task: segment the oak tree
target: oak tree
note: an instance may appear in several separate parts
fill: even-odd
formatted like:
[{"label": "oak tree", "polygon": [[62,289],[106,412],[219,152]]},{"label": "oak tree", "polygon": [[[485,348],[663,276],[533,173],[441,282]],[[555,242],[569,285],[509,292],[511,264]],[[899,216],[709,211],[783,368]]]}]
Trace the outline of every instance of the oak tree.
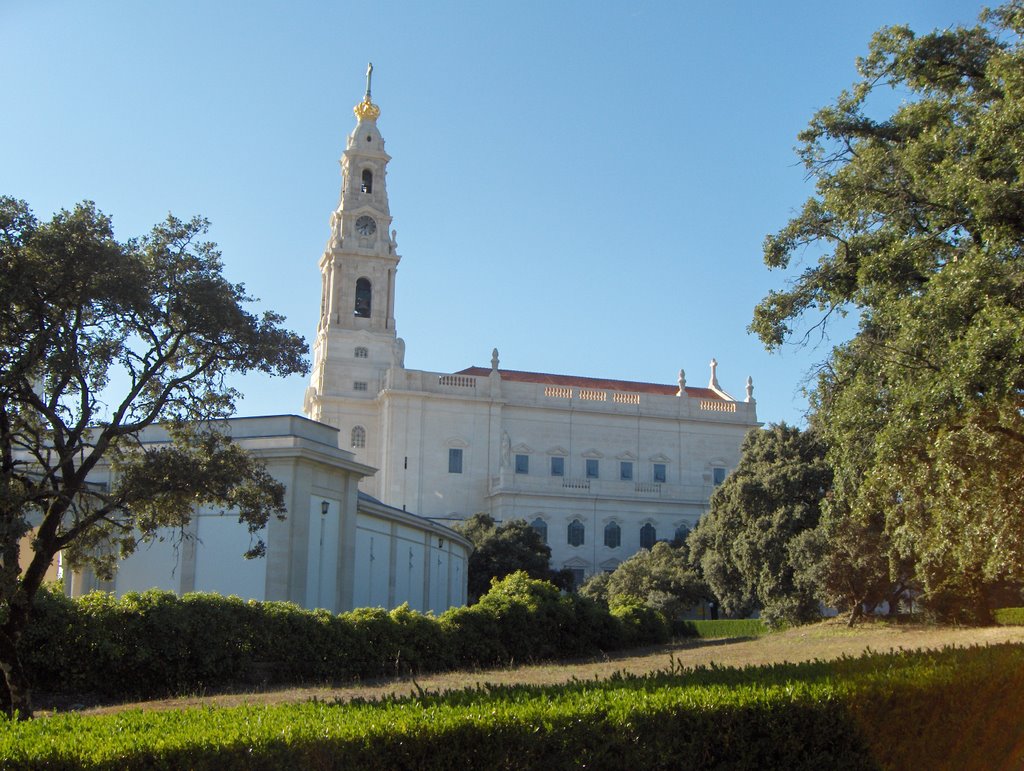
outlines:
[{"label": "oak tree", "polygon": [[[772,269],[800,269],[788,288],[770,293],[756,309],[751,327],[771,350],[800,337],[801,318],[825,325],[836,314],[855,313],[860,323],[853,338],[831,351],[814,390],[815,422],[827,443],[836,478],[834,494],[825,513],[831,528],[872,534],[858,550],[856,537],[845,539],[849,560],[833,560],[834,587],[843,583],[842,571],[859,565],[864,576],[885,574],[892,587],[909,577],[922,593],[921,599],[946,617],[984,617],[987,587],[1024,578],[1024,336],[1020,335],[1024,305],[1024,3],[1015,0],[983,15],[979,25],[946,29],[919,36],[904,26],[878,31],[858,67],[860,79],[832,105],[818,112],[800,138],[799,154],[817,190],[785,228],[765,240],[764,259]],[[877,596],[881,587],[857,589]]]},{"label": "oak tree", "polygon": [[[242,286],[226,281],[215,245],[201,240],[208,224],[200,218],[183,221],[170,216],[144,237],[122,242],[115,239],[110,220],[87,201],[40,223],[23,201],[0,197],[0,670],[0,706],[8,715],[31,716],[30,692],[16,647],[32,611],[33,599],[58,551],[73,564],[91,563],[100,575],[109,575],[116,561],[163,528],[183,528],[197,504],[208,503],[233,509],[253,534],[250,557],[262,553],[259,532],[270,516],[283,514],[283,487],[209,422],[232,414],[237,393],[224,380],[229,373],[262,372],[276,376],[306,371],[304,340],[281,327],[282,316],[269,312],[257,316],[245,309],[252,300]],[[158,421],[168,427],[169,442],[142,446],[137,434]]]},{"label": "oak tree", "polygon": [[802,535],[818,526],[822,502],[831,487],[832,474],[825,461],[825,447],[815,433],[776,423],[766,429],[750,431],[742,444],[740,462],[713,494],[708,512],[698,523],[688,540],[692,562],[698,567],[726,614],[744,616],[759,608],[768,622],[803,622],[820,616],[816,584],[799,575],[803,564],[793,553]]}]

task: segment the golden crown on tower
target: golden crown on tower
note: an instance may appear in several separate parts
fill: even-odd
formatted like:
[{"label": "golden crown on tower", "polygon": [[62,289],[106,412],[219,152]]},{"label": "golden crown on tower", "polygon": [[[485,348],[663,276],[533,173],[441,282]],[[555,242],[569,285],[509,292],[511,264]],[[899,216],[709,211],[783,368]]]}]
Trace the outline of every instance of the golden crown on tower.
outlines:
[{"label": "golden crown on tower", "polygon": [[369,98],[363,98],[365,99],[353,108],[354,113],[359,120],[376,120],[380,114],[380,108],[369,100]]}]

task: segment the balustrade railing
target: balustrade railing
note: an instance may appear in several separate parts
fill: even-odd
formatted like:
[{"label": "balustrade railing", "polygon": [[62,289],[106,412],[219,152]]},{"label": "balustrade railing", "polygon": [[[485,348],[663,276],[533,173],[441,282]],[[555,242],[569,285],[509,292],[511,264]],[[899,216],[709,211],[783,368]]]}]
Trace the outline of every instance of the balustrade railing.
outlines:
[{"label": "balustrade railing", "polygon": [[708,400],[701,400],[699,404],[699,408],[704,411],[723,412],[734,413],[738,410],[735,402]]},{"label": "balustrade railing", "polygon": [[471,376],[457,375],[441,375],[438,380],[440,386],[451,386],[465,388],[476,388],[476,378]]}]

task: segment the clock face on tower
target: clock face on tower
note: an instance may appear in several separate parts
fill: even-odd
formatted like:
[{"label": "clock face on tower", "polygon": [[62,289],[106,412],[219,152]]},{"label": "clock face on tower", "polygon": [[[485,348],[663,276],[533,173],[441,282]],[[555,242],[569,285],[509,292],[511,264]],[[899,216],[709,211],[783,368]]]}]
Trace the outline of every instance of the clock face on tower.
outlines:
[{"label": "clock face on tower", "polygon": [[376,230],[376,224],[373,218],[364,214],[358,218],[355,223],[355,229],[358,235],[365,236],[370,236],[374,234]]}]

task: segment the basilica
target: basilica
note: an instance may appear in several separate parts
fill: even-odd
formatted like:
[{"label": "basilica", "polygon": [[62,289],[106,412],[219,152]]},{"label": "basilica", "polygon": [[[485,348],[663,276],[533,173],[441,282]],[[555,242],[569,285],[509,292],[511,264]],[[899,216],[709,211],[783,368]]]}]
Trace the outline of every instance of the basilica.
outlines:
[{"label": "basilica", "polygon": [[388,506],[449,524],[483,511],[499,521],[526,519],[542,534],[552,551],[552,568],[571,570],[577,583],[600,571],[610,571],[641,548],[685,536],[707,508],[712,490],[738,462],[742,437],[758,424],[751,380],[747,379],[745,399],[736,399],[719,385],[714,359],[706,386],[689,385],[683,370],[668,369],[675,383],[663,384],[535,372],[501,366],[498,349],[491,352],[489,365],[469,366],[455,373],[405,369],[405,342],[397,335],[395,293],[400,257],[387,194],[388,155],[378,125],[380,108],[372,102],[369,71],[366,94],[354,110],[357,121],[340,159],[342,182],[339,203],[330,216],[330,237],[319,263],[322,280],[319,321],[313,348],[313,370],[304,401],[305,416],[337,428],[343,449],[379,472],[362,480],[362,490]]}]

